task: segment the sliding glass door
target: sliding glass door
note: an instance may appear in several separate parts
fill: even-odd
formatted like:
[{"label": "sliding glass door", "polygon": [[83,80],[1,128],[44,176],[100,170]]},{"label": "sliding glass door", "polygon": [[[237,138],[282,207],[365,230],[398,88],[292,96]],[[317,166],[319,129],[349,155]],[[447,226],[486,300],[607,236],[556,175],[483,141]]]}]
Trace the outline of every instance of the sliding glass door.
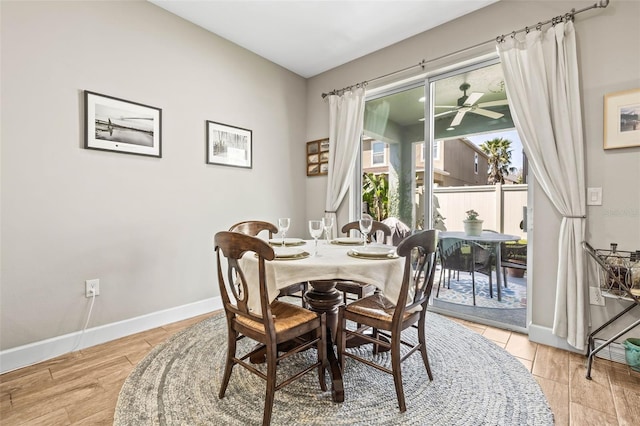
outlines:
[{"label": "sliding glass door", "polygon": [[424,174],[423,150],[425,130],[424,121],[424,82],[409,86],[405,86],[367,99],[365,106],[364,133],[362,148],[362,189],[363,209],[373,216],[376,220],[396,223],[407,230],[423,229],[424,225],[424,202],[423,198]]},{"label": "sliding glass door", "polygon": [[[413,231],[433,227],[445,231],[462,231],[465,212],[472,209],[480,212],[486,229],[519,236],[519,255],[526,262],[526,241],[523,212],[527,205],[526,161],[509,109],[500,65],[497,58],[428,77],[424,80],[370,96],[366,99],[361,161],[361,189],[362,211],[403,230],[407,234]],[[463,276],[455,286],[457,292],[434,289],[433,308],[447,313],[520,331],[526,331],[526,278],[510,277],[501,302],[490,296],[488,289],[491,281],[495,293],[496,279],[495,268],[487,275],[477,274],[477,306],[472,304],[470,278]]]}]

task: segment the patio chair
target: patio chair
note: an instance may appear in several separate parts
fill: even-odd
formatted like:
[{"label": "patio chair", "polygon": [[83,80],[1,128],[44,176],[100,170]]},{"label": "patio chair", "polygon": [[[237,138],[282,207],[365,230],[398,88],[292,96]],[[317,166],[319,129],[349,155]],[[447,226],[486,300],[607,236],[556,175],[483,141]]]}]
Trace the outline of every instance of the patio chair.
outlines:
[{"label": "patio chair", "polygon": [[[525,271],[527,270],[526,260],[527,258],[527,246],[526,241],[524,244],[517,242],[510,242],[506,243],[501,243],[500,248],[501,260],[502,274],[504,287],[508,288],[507,272],[507,268],[510,268]],[[489,229],[483,229],[483,231],[496,233],[496,231]]]},{"label": "patio chair", "polygon": [[517,242],[515,243],[501,243],[501,266],[503,269],[503,277],[504,287],[507,288],[507,268],[510,268],[527,272],[527,244],[522,244]]},{"label": "patio chair", "polygon": [[460,272],[467,272],[471,274],[472,282],[472,287],[473,305],[476,306],[476,295],[475,272],[481,272],[489,277],[489,283],[490,297],[493,297],[492,266],[492,259],[491,250],[477,243],[458,239],[445,238],[440,241],[439,248],[439,253],[441,268],[438,287],[435,297],[439,297],[439,293],[443,277],[446,271],[447,286],[450,290],[451,271]]}]

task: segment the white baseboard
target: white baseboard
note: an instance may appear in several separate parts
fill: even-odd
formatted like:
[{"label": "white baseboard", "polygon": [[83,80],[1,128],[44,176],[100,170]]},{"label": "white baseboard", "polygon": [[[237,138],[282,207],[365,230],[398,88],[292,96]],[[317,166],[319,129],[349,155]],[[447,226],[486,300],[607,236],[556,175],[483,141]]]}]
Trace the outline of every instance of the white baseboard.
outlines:
[{"label": "white baseboard", "polygon": [[69,352],[82,349],[147,330],[214,311],[222,308],[222,302],[220,297],[215,297],[192,303],[109,324],[88,329],[83,333],[79,331],[2,351],[0,351],[0,374],[51,359]]},{"label": "white baseboard", "polygon": [[557,348],[573,352],[585,354],[587,350],[581,351],[572,346],[567,343],[566,339],[554,335],[551,328],[533,324],[529,324],[529,340],[533,342],[538,343]]}]

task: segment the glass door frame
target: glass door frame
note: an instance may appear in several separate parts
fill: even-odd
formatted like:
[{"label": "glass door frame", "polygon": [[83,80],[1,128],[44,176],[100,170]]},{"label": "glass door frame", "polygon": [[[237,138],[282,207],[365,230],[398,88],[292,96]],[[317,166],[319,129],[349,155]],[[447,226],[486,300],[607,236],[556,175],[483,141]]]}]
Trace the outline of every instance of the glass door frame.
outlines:
[{"label": "glass door frame", "polygon": [[[356,170],[359,172],[354,174],[352,182],[352,186],[355,190],[351,192],[349,204],[349,221],[358,220],[360,217],[362,199],[362,159],[364,132],[364,129],[361,139],[361,147],[358,153],[356,161]],[[420,76],[407,82],[407,81],[386,88],[365,96],[365,102],[385,97],[416,88],[423,87],[424,95],[426,100],[426,81],[424,76]],[[416,179],[414,161],[412,157],[412,165],[411,188],[415,187]],[[425,209],[430,210],[431,199],[425,200]],[[427,112],[425,100],[425,107],[423,116],[426,117]],[[415,214],[414,221],[418,222],[417,211]],[[424,221],[425,225],[431,226],[431,223]],[[426,220],[425,212],[422,212],[424,220]],[[425,161],[425,177],[427,166]],[[426,134],[423,143],[426,143]],[[425,123],[427,122],[425,117]]]}]

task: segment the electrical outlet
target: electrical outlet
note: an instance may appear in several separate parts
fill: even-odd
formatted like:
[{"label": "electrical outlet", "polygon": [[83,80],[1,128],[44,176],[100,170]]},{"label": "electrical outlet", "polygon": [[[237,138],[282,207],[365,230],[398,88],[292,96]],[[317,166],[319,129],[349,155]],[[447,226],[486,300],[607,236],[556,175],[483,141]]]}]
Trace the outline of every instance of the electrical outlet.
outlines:
[{"label": "electrical outlet", "polygon": [[589,294],[590,304],[593,305],[601,306],[605,306],[605,302],[600,288],[598,287],[589,287]]},{"label": "electrical outlet", "polygon": [[85,280],[85,287],[86,297],[89,298],[93,297],[93,292],[97,297],[100,293],[100,287],[99,289],[100,280],[98,279],[93,279],[89,280]]}]

